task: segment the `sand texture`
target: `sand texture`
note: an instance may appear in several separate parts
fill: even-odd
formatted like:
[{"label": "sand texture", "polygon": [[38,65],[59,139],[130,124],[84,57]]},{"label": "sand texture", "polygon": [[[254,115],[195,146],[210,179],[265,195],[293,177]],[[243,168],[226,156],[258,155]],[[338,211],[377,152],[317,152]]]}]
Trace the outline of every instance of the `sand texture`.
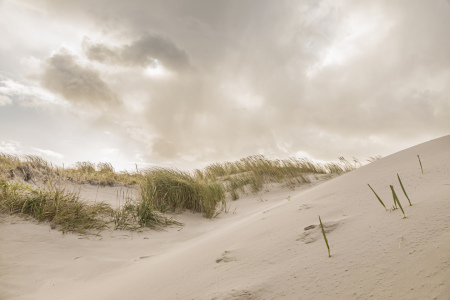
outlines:
[{"label": "sand texture", "polygon": [[[250,195],[231,203],[230,212],[210,221],[188,211],[176,218],[186,226],[168,228],[163,232],[147,231],[141,233],[124,231],[104,231],[98,236],[63,235],[46,224],[35,224],[18,218],[2,217],[0,225],[0,299],[102,299],[106,300],[139,299],[400,299],[450,299],[450,135],[399,152],[326,182],[317,182],[292,190],[279,188],[259,195]],[[386,211],[366,184],[371,185],[389,210],[394,203],[389,185],[393,185],[406,214],[405,220],[400,209]],[[93,190],[86,192],[87,197],[100,194],[101,199],[115,204],[118,192],[105,187],[98,192]],[[322,234],[318,214],[324,224],[331,251],[330,259]],[[413,205],[410,207],[398,181],[397,172]],[[423,175],[416,155],[420,155],[424,171]]]}]

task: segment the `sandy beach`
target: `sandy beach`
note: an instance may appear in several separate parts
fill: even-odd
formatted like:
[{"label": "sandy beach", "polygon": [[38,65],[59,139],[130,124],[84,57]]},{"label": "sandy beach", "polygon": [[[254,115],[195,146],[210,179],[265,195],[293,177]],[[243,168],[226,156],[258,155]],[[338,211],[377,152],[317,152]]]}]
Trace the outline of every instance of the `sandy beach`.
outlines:
[{"label": "sandy beach", "polygon": [[[44,223],[39,224],[16,217],[0,216],[0,300],[47,299],[299,299],[450,299],[450,135],[393,154],[331,180],[316,180],[293,190],[274,186],[267,191],[229,202],[229,211],[212,220],[187,211],[175,218],[185,226],[172,226],[162,231],[145,230],[141,232],[119,231],[103,231],[96,235],[63,234]],[[120,194],[134,192],[121,187],[92,187],[85,185],[81,196],[91,201],[105,201],[113,205],[120,205]],[[394,203],[390,186],[394,187],[405,213],[405,219],[400,209],[391,210]],[[318,215],[322,218],[331,252],[330,259],[319,223]],[[397,173],[401,178],[404,188],[412,202],[411,207],[397,179]],[[368,183],[375,190],[388,209],[384,208],[370,189]],[[423,165],[423,175],[418,160],[418,154]]]}]

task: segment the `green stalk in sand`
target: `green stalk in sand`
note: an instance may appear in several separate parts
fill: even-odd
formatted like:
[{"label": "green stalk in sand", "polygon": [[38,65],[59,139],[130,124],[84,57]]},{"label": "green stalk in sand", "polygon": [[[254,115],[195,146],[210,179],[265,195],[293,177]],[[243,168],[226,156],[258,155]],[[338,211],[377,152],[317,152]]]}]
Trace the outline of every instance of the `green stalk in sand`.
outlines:
[{"label": "green stalk in sand", "polygon": [[419,155],[417,155],[421,168],[422,173],[423,175],[423,170],[421,162]]},{"label": "green stalk in sand", "polygon": [[391,189],[393,192],[393,198],[394,204],[393,209],[395,209],[393,210],[398,209],[397,203],[394,196],[394,191],[392,189],[394,187],[390,186],[391,188]]},{"label": "green stalk in sand", "polygon": [[387,212],[387,209],[384,204],[383,202],[377,194],[370,185],[369,183],[368,185],[369,187],[373,192],[376,196],[379,201],[383,206],[386,210]]},{"label": "green stalk in sand", "polygon": [[398,179],[400,183],[402,189],[409,202],[410,206],[412,206],[411,202],[405,190],[401,180],[398,173],[397,172]]},{"label": "green stalk in sand", "polygon": [[398,203],[399,206],[402,211],[402,212],[404,216],[404,218],[406,218],[405,214],[400,202],[399,201],[397,196],[392,185],[390,185],[390,189],[391,188],[394,200],[394,202]]},{"label": "green stalk in sand", "polygon": [[319,219],[322,231],[326,245],[328,249],[329,258],[330,257],[331,257],[330,253],[330,249],[326,236],[323,225],[321,221],[320,215],[319,214]]}]

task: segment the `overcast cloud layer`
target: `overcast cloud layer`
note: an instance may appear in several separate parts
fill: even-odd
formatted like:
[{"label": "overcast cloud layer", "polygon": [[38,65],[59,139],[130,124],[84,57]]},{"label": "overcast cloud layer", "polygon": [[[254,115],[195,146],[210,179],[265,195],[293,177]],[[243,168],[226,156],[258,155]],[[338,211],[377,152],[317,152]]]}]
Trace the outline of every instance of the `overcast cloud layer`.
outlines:
[{"label": "overcast cloud layer", "polygon": [[[11,132],[0,132],[1,150],[14,148],[19,153],[21,144],[37,150],[37,154],[50,155],[62,161],[106,159],[124,166],[128,163],[201,163],[236,159],[255,154],[283,157],[299,154],[308,154],[316,159],[333,160],[342,155],[363,157],[383,155],[450,133],[450,2],[445,0],[421,1],[260,1],[168,1],[120,0],[72,1],[2,0],[0,4],[0,27],[5,36],[0,43],[0,125],[15,127]],[[30,136],[30,127],[41,128],[40,136]],[[51,126],[41,120],[50,116],[59,125]],[[52,140],[48,135],[62,138]]]}]

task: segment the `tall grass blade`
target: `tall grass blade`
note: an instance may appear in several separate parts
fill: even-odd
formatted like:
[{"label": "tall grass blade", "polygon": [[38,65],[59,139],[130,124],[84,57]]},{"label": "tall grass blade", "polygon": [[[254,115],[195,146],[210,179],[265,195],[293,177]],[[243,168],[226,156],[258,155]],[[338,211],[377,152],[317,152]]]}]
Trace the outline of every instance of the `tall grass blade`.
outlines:
[{"label": "tall grass blade", "polygon": [[409,202],[410,206],[412,206],[411,202],[405,190],[401,180],[398,173],[397,172],[398,179],[400,183],[402,189]]},{"label": "tall grass blade", "polygon": [[423,175],[423,170],[421,162],[419,155],[417,155],[420,165],[422,173]]},{"label": "tall grass blade", "polygon": [[391,188],[394,200],[394,202],[398,203],[399,206],[404,216],[405,219],[406,217],[406,216],[397,196],[392,185],[390,185],[390,189]]},{"label": "tall grass blade", "polygon": [[320,216],[319,214],[319,219],[323,235],[326,245],[328,249],[329,258],[330,256],[331,258],[330,249],[327,238],[325,232]]},{"label": "tall grass blade", "polygon": [[391,189],[393,193],[393,200],[394,204],[393,209],[395,209],[393,210],[398,209],[397,203],[394,196],[394,193],[392,185],[390,185]]},{"label": "tall grass blade", "polygon": [[377,194],[369,184],[368,185],[369,187],[373,192],[376,196],[380,203],[382,204],[386,211],[387,211],[387,209],[383,202]]}]

